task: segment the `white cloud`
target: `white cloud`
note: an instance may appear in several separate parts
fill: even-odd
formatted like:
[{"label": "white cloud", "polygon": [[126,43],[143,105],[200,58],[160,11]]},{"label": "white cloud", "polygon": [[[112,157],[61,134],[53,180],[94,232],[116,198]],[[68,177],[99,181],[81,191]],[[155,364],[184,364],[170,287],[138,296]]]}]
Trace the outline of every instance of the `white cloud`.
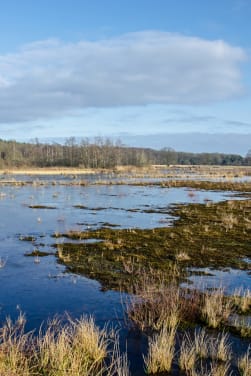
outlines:
[{"label": "white cloud", "polygon": [[83,41],[72,44],[54,40],[42,41],[24,46],[14,54],[0,55],[0,123],[28,121],[67,114],[77,109],[83,109],[89,107],[107,107],[152,104],[193,104],[224,100],[241,95],[244,90],[241,80],[240,64],[246,57],[244,50],[230,45],[221,40],[211,41],[171,33],[148,31],[128,34],[118,37],[105,40],[93,41]]}]

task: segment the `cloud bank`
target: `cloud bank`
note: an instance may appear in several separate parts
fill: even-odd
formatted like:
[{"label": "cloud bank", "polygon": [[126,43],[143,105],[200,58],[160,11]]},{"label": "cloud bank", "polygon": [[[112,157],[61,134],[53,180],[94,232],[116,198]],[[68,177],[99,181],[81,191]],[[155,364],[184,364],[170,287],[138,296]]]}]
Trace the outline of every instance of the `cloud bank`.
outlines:
[{"label": "cloud bank", "polygon": [[29,121],[67,114],[76,110],[92,107],[109,107],[154,104],[200,104],[228,99],[241,95],[244,90],[241,80],[240,64],[246,59],[245,51],[241,48],[232,46],[221,40],[210,41],[194,37],[190,37],[172,33],[148,31],[127,34],[122,36],[109,39],[94,41],[81,41],[77,43],[66,43],[56,40],[39,41],[22,47],[14,54],[0,55],[0,123],[5,123]]}]

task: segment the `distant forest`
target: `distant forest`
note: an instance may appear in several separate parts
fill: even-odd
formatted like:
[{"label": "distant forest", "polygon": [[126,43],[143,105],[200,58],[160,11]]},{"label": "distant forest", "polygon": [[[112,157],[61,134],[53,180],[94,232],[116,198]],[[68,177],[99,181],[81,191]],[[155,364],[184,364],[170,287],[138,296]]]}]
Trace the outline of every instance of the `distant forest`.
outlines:
[{"label": "distant forest", "polygon": [[77,143],[74,137],[67,139],[64,144],[54,143],[41,143],[37,139],[29,143],[24,143],[13,141],[0,140],[0,168],[19,167],[65,167],[100,168],[112,168],[120,165],[145,166],[152,164],[164,164],[168,165],[173,164],[197,165],[201,164],[214,165],[251,165],[251,151],[249,151],[245,157],[233,154],[209,153],[199,153],[179,152],[169,148],[158,150],[147,148],[143,148],[129,147],[122,144],[119,140],[115,142],[109,139],[101,138],[97,138],[92,142],[88,139],[84,139]]}]

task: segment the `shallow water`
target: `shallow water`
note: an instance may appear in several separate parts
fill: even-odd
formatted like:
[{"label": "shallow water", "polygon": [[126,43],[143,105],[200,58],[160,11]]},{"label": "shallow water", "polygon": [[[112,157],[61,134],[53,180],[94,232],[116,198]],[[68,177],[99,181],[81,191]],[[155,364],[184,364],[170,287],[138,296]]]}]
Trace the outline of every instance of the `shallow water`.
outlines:
[{"label": "shallow water", "polygon": [[[0,188],[1,197],[0,204],[2,220],[0,224],[0,236],[16,233],[29,233],[37,232],[46,234],[56,231],[73,228],[77,229],[94,228],[100,227],[105,222],[125,228],[149,228],[165,226],[171,217],[166,213],[171,204],[180,203],[202,202],[206,200],[219,201],[231,197],[231,193],[207,191],[194,191],[184,188],[172,188],[150,187],[120,185],[80,186],[23,186],[17,187],[11,185]],[[39,205],[56,208],[40,209],[28,207]],[[144,213],[150,209],[153,213]]]},{"label": "shallow water", "polygon": [[[223,270],[218,270],[210,268],[189,268],[188,271],[193,274],[188,277],[189,284],[190,288],[195,288],[201,290],[223,287],[226,294],[232,294],[235,290],[241,286],[245,289],[251,289],[251,271],[247,272],[242,270],[230,268]],[[206,273],[203,275],[198,275],[197,272]],[[182,286],[188,286],[185,282]],[[193,275],[194,271],[197,274]]]}]

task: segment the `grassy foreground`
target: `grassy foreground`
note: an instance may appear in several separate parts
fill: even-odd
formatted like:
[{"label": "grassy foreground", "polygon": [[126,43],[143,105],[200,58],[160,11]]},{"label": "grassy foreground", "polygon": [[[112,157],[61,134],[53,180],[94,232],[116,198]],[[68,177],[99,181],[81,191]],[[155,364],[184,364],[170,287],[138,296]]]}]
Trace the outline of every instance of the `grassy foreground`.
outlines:
[{"label": "grassy foreground", "polygon": [[[135,294],[125,301],[125,306],[127,322],[130,327],[148,338],[148,347],[146,352],[142,355],[144,364],[141,375],[148,374],[162,376],[178,375],[183,376],[250,376],[251,368],[251,347],[234,355],[229,335],[226,331],[228,319],[233,311],[241,313],[245,313],[251,309],[251,294],[250,289],[240,296],[240,291],[236,291],[231,297],[225,297],[222,287],[210,292],[202,293],[179,288],[175,274],[168,284],[161,274],[142,273],[140,278],[135,286]],[[25,333],[25,317],[21,314],[15,323],[8,319],[0,330],[0,376],[131,376],[126,352],[121,354],[119,348],[119,335],[112,330],[98,328],[91,317],[83,317],[78,320],[73,320],[68,317],[68,321],[63,323],[56,318],[49,323],[47,327],[41,329],[36,337],[32,332]],[[191,322],[197,325],[191,329]]]}]

